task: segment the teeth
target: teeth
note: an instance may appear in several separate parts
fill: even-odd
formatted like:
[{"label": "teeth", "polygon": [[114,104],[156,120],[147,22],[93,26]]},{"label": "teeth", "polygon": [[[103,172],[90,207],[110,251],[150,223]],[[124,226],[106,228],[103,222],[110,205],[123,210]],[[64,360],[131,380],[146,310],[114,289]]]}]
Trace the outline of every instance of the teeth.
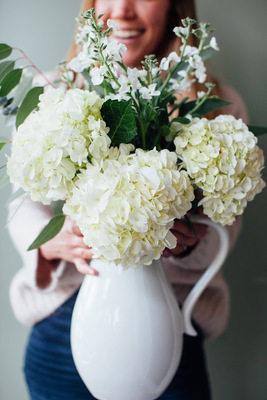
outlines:
[{"label": "teeth", "polygon": [[118,30],[120,31],[116,31],[116,36],[120,38],[127,38],[136,37],[141,36],[139,35],[143,32],[140,30]]}]

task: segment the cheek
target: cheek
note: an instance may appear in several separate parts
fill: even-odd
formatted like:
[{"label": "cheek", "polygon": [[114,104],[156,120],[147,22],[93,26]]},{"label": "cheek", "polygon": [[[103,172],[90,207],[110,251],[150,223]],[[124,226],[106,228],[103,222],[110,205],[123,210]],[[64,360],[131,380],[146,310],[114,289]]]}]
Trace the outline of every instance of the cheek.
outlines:
[{"label": "cheek", "polygon": [[107,15],[109,11],[108,2],[104,0],[96,0],[94,3],[95,14],[96,18],[99,14],[105,14],[103,18],[102,16],[102,20],[106,20],[107,19],[106,15]]},{"label": "cheek", "polygon": [[160,6],[156,7],[151,7],[146,10],[146,12],[143,12],[143,17],[147,24],[147,26],[149,25],[151,33],[155,33],[154,34],[157,38],[161,36],[161,38],[163,34],[168,23],[167,19],[169,7],[167,3],[165,7]]}]

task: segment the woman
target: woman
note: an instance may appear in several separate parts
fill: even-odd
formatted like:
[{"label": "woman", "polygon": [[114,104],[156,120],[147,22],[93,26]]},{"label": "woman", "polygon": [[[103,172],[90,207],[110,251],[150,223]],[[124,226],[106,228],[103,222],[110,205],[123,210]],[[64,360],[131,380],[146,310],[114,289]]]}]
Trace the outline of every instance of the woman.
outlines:
[{"label": "woman", "polygon": [[[50,241],[44,244],[38,251],[26,252],[28,246],[50,219],[52,215],[51,208],[26,199],[11,221],[9,228],[12,237],[23,258],[24,266],[15,277],[11,286],[11,300],[15,314],[21,322],[33,326],[26,351],[25,368],[26,378],[32,400],[68,400],[93,399],[78,375],[72,359],[69,340],[69,332],[72,309],[84,274],[98,275],[87,262],[92,258],[92,251],[84,244],[81,233],[77,227],[71,220],[67,219],[60,233]],[[195,18],[195,9],[193,0],[88,0],[82,2],[82,11],[95,6],[96,14],[105,13],[103,20],[113,19],[120,30],[113,33],[116,39],[127,46],[128,50],[123,56],[124,65],[138,67],[145,55],[155,53],[159,59],[172,49],[178,50],[180,45],[178,37],[173,40],[172,28],[180,23],[180,19],[187,17]],[[160,399],[210,400],[210,392],[202,345],[204,337],[216,337],[223,329],[228,318],[229,301],[227,287],[220,272],[213,280],[203,294],[195,307],[193,314],[195,326],[199,333],[197,337],[185,337],[185,343],[180,367],[172,382]],[[178,302],[182,304],[186,296],[214,256],[218,248],[218,238],[199,224],[195,226],[199,241],[183,221],[176,221],[173,231],[177,238],[177,248],[165,252],[164,262],[167,273],[174,288]],[[221,87],[217,89],[223,98],[233,101],[234,105],[226,112],[245,118],[245,111],[241,100],[232,90]],[[235,241],[239,228],[238,222],[229,229],[231,244]],[[196,83],[190,92],[182,95],[195,98],[199,88]],[[74,44],[71,49],[69,58],[76,55],[78,50]],[[16,209],[16,201],[11,205]]]}]

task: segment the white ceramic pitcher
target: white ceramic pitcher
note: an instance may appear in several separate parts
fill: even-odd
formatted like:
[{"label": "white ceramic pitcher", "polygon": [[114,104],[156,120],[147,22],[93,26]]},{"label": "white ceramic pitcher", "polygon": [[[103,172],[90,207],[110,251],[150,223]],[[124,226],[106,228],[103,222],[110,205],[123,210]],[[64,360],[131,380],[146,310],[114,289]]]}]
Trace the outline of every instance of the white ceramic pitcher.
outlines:
[{"label": "white ceramic pitcher", "polygon": [[183,334],[196,335],[191,322],[191,314],[194,305],[204,289],[222,265],[228,252],[228,235],[226,229],[205,218],[196,217],[195,222],[207,224],[215,228],[220,238],[221,245],[216,258],[193,288],[184,302],[182,311],[180,311],[174,293],[165,273],[161,260],[153,261],[152,265],[123,270],[119,267],[101,260],[92,260],[92,266],[99,271],[99,277],[86,276],[77,298],[73,313],[71,331],[71,343],[74,360],[79,374],[93,396],[101,400],[152,400],[158,398],[165,390],[176,372],[180,359],[183,342]]}]

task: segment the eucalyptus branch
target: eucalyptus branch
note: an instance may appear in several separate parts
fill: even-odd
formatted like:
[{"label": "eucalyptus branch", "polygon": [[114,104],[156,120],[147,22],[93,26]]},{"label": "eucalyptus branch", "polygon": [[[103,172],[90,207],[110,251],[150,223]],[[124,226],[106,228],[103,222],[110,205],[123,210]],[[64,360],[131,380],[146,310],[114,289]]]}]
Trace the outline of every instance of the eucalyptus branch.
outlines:
[{"label": "eucalyptus branch", "polygon": [[22,50],[18,48],[13,48],[13,49],[18,51],[24,56],[21,59],[23,58],[27,60],[30,64],[29,67],[31,67],[35,69],[39,75],[40,75],[44,78],[48,85],[52,85],[50,86],[55,87],[53,83],[51,82],[50,81],[45,75],[30,59],[23,50]]}]

